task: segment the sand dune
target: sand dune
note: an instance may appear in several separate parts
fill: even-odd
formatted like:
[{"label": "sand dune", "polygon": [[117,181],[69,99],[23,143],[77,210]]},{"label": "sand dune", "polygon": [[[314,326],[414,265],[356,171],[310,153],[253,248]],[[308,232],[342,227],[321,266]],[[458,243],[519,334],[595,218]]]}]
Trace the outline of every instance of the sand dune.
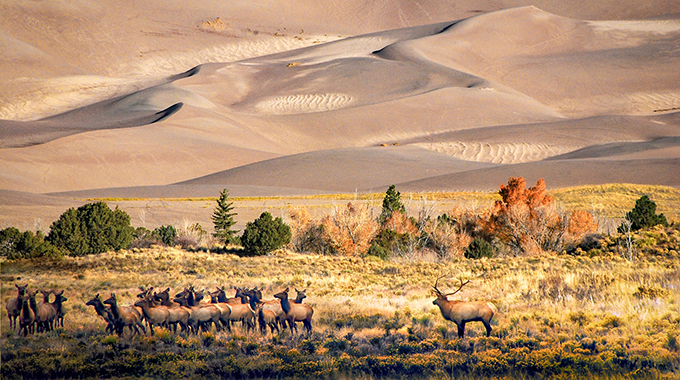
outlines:
[{"label": "sand dune", "polygon": [[580,147],[565,145],[556,145],[521,143],[495,143],[469,142],[439,142],[433,143],[414,144],[419,146],[464,160],[479,162],[488,162],[498,164],[510,164],[537,161],[573,151]]},{"label": "sand dune", "polygon": [[324,4],[304,0],[293,6],[278,2],[252,3],[210,1],[187,10],[174,3],[152,1],[142,4],[130,1],[67,4],[56,1],[43,8],[22,0],[0,5],[0,46],[6,52],[0,59],[0,190],[73,196],[127,194],[209,195],[225,187],[256,195],[384,190],[390,183],[417,190],[495,189],[510,176],[545,177],[550,187],[611,182],[651,183],[678,186],[680,147],[680,4],[661,0],[587,3],[540,1],[534,7],[520,0],[443,2],[378,1],[370,4],[354,0]]}]

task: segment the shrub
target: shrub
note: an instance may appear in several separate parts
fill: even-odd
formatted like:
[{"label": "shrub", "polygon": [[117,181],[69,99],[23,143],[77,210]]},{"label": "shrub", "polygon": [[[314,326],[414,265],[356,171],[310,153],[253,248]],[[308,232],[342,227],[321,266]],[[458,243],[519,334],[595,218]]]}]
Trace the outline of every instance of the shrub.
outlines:
[{"label": "shrub", "polygon": [[372,243],[371,247],[376,246],[382,248],[387,254],[392,253],[397,253],[406,251],[409,243],[411,239],[408,233],[400,233],[396,231],[389,229],[383,229],[377,234]]},{"label": "shrub", "polygon": [[260,217],[252,222],[248,222],[241,239],[245,251],[250,255],[264,255],[289,243],[291,238],[291,230],[278,216],[275,220],[269,212],[263,212]]},{"label": "shrub", "polygon": [[173,246],[175,243],[175,239],[177,236],[177,232],[174,226],[170,225],[166,226],[162,225],[153,230],[152,235],[162,243],[167,246]]},{"label": "shrub", "polygon": [[[175,244],[180,246],[185,249],[196,249],[201,246],[206,247],[214,246],[216,242],[214,237],[208,234],[199,223],[195,223],[191,224],[188,220],[184,220],[181,225],[174,240]],[[232,237],[230,240],[232,244],[240,244],[240,241],[238,237]]]},{"label": "shrub", "polygon": [[134,230],[133,235],[133,239],[130,248],[149,248],[155,244],[159,244],[158,239],[154,237],[151,231],[144,227],[139,227]]},{"label": "shrub", "polygon": [[319,254],[325,254],[330,253],[330,248],[324,238],[323,228],[319,221],[315,220],[310,214],[306,207],[293,207],[288,210],[288,214],[291,220],[290,226],[292,235],[290,247],[297,252],[313,252]]},{"label": "shrub", "polygon": [[476,238],[470,244],[464,252],[464,256],[469,259],[478,259],[483,257],[490,258],[494,256],[494,250],[492,245],[486,241],[482,239]]},{"label": "shrub", "polygon": [[368,256],[373,256],[385,260],[389,257],[389,252],[384,248],[380,245],[374,241],[371,245],[367,253]]},{"label": "shrub", "polygon": [[362,255],[366,253],[370,247],[374,238],[380,227],[374,218],[372,210],[369,205],[355,205],[348,203],[345,208],[334,209],[332,214],[323,218],[321,222],[322,230],[322,236],[328,247],[328,252],[351,256],[356,255]]},{"label": "shrub", "polygon": [[30,231],[21,232],[13,227],[11,227],[0,231],[0,256],[12,259],[43,257],[60,257],[64,254],[53,245],[46,241],[41,231],[34,233]]},{"label": "shrub", "polygon": [[220,192],[220,195],[217,201],[217,205],[212,215],[212,219],[214,226],[214,231],[213,236],[218,239],[223,243],[228,244],[233,244],[237,242],[236,234],[238,230],[231,230],[231,228],[236,222],[233,217],[238,214],[231,211],[234,209],[233,202],[229,201],[229,191],[225,189]]},{"label": "shrub", "polygon": [[439,258],[443,259],[447,257],[460,257],[472,240],[471,234],[475,229],[477,219],[471,212],[458,209],[453,209],[454,217],[447,214],[439,215],[436,220],[428,220],[423,231],[427,236],[427,246],[435,251]]},{"label": "shrub", "polygon": [[47,240],[57,247],[68,251],[71,256],[78,256],[100,253],[112,250],[117,250],[128,248],[132,241],[134,229],[130,224],[130,218],[128,214],[118,208],[111,210],[105,202],[96,202],[83,205],[77,209],[71,208],[61,215],[59,219],[52,224],[48,235]]},{"label": "shrub", "polygon": [[[655,226],[660,224],[664,226],[668,226],[668,223],[664,214],[656,214],[657,205],[648,196],[644,195],[636,201],[634,208],[625,215],[626,220],[630,222],[630,230],[633,231]],[[622,223],[618,228],[618,233],[626,233],[629,227]]]}]

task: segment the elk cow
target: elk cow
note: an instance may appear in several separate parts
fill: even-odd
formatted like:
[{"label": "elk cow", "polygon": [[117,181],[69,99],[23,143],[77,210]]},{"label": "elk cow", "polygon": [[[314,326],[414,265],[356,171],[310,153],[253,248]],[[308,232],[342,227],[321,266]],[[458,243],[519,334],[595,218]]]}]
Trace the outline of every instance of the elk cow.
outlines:
[{"label": "elk cow", "polygon": [[111,292],[111,297],[102,302],[111,306],[111,310],[117,329],[118,334],[121,335],[123,331],[124,327],[128,327],[133,334],[140,334],[139,329],[140,327],[145,334],[146,330],[144,326],[141,322],[141,316],[136,308],[131,306],[125,307],[119,306],[115,294]]},{"label": "elk cow", "polygon": [[210,325],[214,323],[217,331],[220,331],[220,319],[223,312],[216,305],[208,304],[197,304],[194,294],[194,290],[193,287],[183,289],[184,291],[176,295],[174,301],[187,308],[190,312],[188,322],[196,334],[200,328],[204,331],[209,331]]},{"label": "elk cow", "polygon": [[17,319],[21,313],[22,307],[22,298],[24,295],[29,284],[22,286],[15,284],[18,293],[16,298],[10,298],[7,302],[5,307],[6,307],[8,318],[10,321],[10,326],[14,331],[17,327]]},{"label": "elk cow", "polygon": [[288,296],[289,289],[287,287],[285,290],[274,295],[274,297],[279,299],[283,310],[285,314],[285,320],[287,320],[291,329],[297,332],[297,327],[294,322],[303,322],[303,324],[308,333],[311,333],[312,327],[311,321],[313,314],[313,310],[311,306],[306,304],[302,304],[290,303]]},{"label": "elk cow", "polygon": [[186,332],[188,327],[188,321],[190,314],[190,309],[186,307],[182,307],[179,303],[170,300],[169,296],[170,288],[168,288],[161,292],[153,294],[154,300],[160,302],[160,305],[168,307],[168,323],[176,333],[177,325],[179,323],[183,333]]},{"label": "elk cow", "polygon": [[463,286],[470,282],[470,280],[463,282],[462,278],[460,279],[461,283],[458,289],[452,293],[444,294],[438,288],[438,281],[445,276],[439,276],[433,287],[437,299],[433,300],[433,304],[438,306],[444,319],[454,322],[457,326],[459,338],[464,338],[465,326],[466,322],[480,321],[484,324],[487,334],[487,338],[490,334],[492,329],[490,323],[497,310],[495,306],[490,302],[482,301],[475,301],[469,302],[457,300],[453,301],[448,300],[448,296],[454,295],[461,290]]},{"label": "elk cow", "polygon": [[36,291],[32,292],[29,291],[22,296],[21,301],[21,311],[19,317],[19,325],[20,331],[23,331],[25,337],[29,333],[33,334],[35,330],[34,321],[35,323],[35,297]]},{"label": "elk cow", "polygon": [[40,292],[43,296],[43,302],[36,304],[35,315],[35,322],[38,332],[52,331],[53,327],[54,320],[57,315],[55,309],[49,301],[49,298],[52,293],[51,291],[40,290]]},{"label": "elk cow", "polygon": [[134,303],[134,306],[143,308],[142,309],[143,314],[148,324],[151,335],[154,335],[153,325],[163,326],[167,323],[169,314],[167,306],[156,306],[153,301],[150,294],[145,294],[143,298]]},{"label": "elk cow", "polygon": [[54,323],[55,327],[64,327],[63,323],[65,312],[63,308],[63,302],[68,301],[68,299],[63,295],[64,291],[63,289],[60,293],[54,292],[55,296],[55,300],[52,304],[56,311],[56,317]]},{"label": "elk cow", "polygon": [[98,293],[93,298],[86,302],[86,305],[93,306],[97,314],[101,316],[107,324],[105,331],[108,333],[112,333],[116,330],[116,326],[114,318],[109,307],[103,304]]}]

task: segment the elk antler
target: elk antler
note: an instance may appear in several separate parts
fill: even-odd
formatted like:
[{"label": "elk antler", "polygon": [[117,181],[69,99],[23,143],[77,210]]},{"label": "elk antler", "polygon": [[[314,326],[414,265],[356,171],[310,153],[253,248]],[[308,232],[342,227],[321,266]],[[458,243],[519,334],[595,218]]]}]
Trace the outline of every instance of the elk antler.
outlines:
[{"label": "elk antler", "polygon": [[461,290],[463,286],[470,282],[469,278],[467,281],[463,282],[463,280],[462,275],[460,279],[461,284],[457,290],[451,293],[446,294],[446,296],[454,295],[455,294]]},{"label": "elk antler", "polygon": [[435,284],[433,287],[434,290],[438,297],[439,295],[443,296],[443,293],[437,288],[438,284],[438,281],[444,277],[448,276],[450,274],[448,273],[441,276],[436,279]]}]

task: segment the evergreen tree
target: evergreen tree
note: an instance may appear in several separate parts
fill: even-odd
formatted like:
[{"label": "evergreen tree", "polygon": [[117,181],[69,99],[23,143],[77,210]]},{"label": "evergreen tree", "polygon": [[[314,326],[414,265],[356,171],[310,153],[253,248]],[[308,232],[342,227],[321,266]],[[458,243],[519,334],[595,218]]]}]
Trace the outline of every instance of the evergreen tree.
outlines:
[{"label": "evergreen tree", "polygon": [[229,191],[225,189],[220,192],[220,196],[217,201],[217,205],[213,213],[212,218],[214,226],[214,231],[213,236],[226,244],[235,243],[237,240],[236,236],[237,230],[231,230],[231,228],[236,222],[233,218],[238,214],[233,212],[233,202],[229,201]]},{"label": "evergreen tree", "polygon": [[[630,212],[626,213],[626,218],[630,223],[630,230],[633,231],[655,226],[659,224],[666,226],[668,225],[666,218],[663,214],[656,214],[657,205],[646,195],[644,195],[637,200],[634,207]],[[628,229],[622,224],[618,229],[618,233],[624,233]]]},{"label": "evergreen tree", "polygon": [[291,239],[292,234],[289,226],[285,224],[279,216],[275,220],[269,212],[263,212],[260,217],[252,222],[248,222],[244,231],[241,241],[246,252],[250,255],[264,255],[289,243]]},{"label": "evergreen tree", "polygon": [[392,215],[395,211],[399,211],[405,214],[405,207],[401,201],[400,195],[401,196],[400,192],[396,191],[395,185],[391,185],[386,192],[382,205],[382,211],[379,220],[381,224],[388,220]]},{"label": "evergreen tree", "polygon": [[51,225],[47,240],[59,248],[67,250],[72,256],[78,256],[128,248],[132,241],[134,229],[130,224],[130,218],[128,214],[118,208],[111,210],[105,202],[96,202],[83,205],[77,209],[70,208],[56,221]]}]

